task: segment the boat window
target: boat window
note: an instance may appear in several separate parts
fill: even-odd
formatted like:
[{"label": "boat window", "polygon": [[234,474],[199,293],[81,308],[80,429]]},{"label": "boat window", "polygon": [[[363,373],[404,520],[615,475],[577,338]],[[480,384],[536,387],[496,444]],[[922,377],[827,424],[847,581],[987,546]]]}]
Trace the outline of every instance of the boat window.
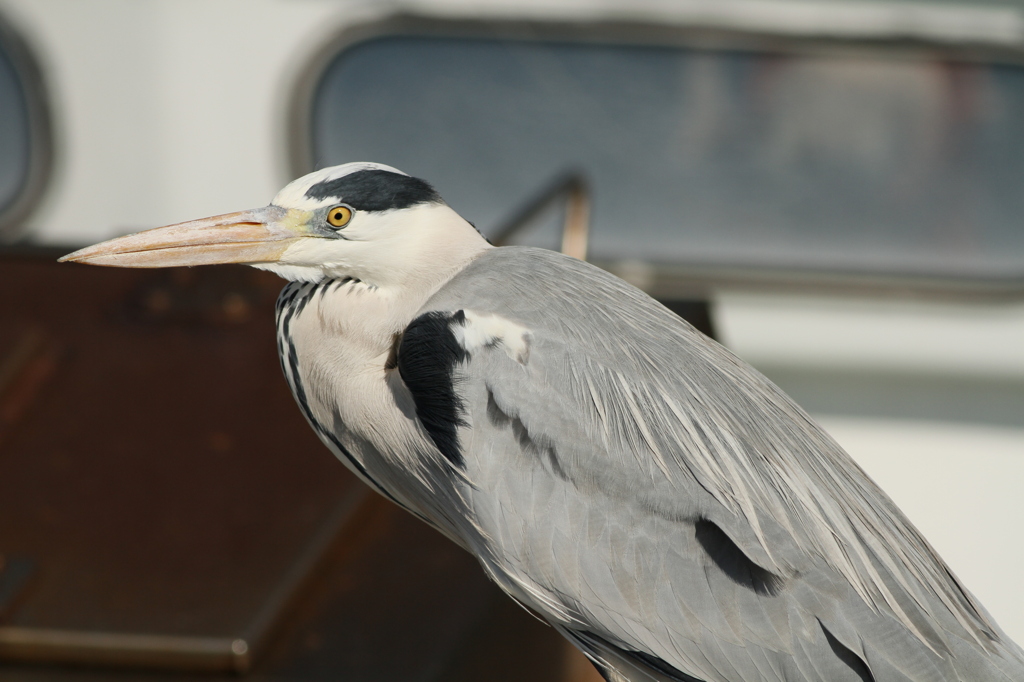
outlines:
[{"label": "boat window", "polygon": [[16,236],[18,225],[38,193],[49,157],[48,121],[41,97],[41,88],[38,71],[30,59],[25,47],[9,28],[0,23],[0,238]]},{"label": "boat window", "polygon": [[307,130],[310,166],[320,167],[358,160],[380,161],[430,180],[453,207],[489,235],[554,178],[574,170],[584,174],[592,191],[590,258],[605,262],[639,261],[659,265],[877,276],[886,275],[991,280],[1024,276],[1024,68],[1010,60],[980,60],[925,47],[807,43],[768,47],[633,44],[574,40],[399,34],[354,41],[327,61],[312,91]]}]

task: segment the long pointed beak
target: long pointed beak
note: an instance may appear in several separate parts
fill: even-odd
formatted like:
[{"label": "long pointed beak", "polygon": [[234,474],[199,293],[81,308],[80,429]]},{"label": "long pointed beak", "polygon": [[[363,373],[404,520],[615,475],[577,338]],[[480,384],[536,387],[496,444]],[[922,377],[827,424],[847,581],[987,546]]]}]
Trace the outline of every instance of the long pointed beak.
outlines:
[{"label": "long pointed beak", "polygon": [[74,252],[58,259],[104,266],[149,268],[202,265],[207,264],[277,262],[288,247],[298,240],[313,235],[306,226],[308,213],[272,206],[222,215],[153,229],[109,240]]}]

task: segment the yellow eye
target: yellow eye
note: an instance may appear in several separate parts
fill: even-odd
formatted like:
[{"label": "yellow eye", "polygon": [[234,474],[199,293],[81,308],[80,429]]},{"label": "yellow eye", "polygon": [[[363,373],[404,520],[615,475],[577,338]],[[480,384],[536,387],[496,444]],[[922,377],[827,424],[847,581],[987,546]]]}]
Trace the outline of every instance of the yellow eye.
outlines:
[{"label": "yellow eye", "polygon": [[330,224],[331,225],[338,228],[343,227],[349,223],[353,215],[353,211],[348,205],[339,205],[330,209],[327,219]]}]

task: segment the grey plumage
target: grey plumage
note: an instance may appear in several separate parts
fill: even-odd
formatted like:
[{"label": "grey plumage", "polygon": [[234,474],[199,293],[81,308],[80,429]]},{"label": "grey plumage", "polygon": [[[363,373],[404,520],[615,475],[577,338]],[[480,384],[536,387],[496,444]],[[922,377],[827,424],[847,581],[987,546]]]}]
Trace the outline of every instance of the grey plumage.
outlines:
[{"label": "grey plumage", "polygon": [[[358,164],[321,171],[288,186],[266,210],[195,223],[196,228],[227,225],[245,259],[293,279],[279,299],[278,331],[283,370],[304,414],[329,448],[367,483],[475,554],[490,578],[577,644],[610,680],[910,682],[941,680],[1024,680],[1024,652],[1004,634],[894,504],[814,421],[766,378],[636,288],[592,266],[552,252],[520,247],[491,248],[426,186],[386,167]],[[186,224],[137,235],[72,254],[73,259],[138,267],[181,262],[182,249],[164,247],[164,235],[205,247],[209,235]],[[321,224],[327,208],[342,200],[359,216],[338,235]],[[295,241],[279,252],[253,239],[248,226],[266,219],[272,239]]]},{"label": "grey plumage", "polygon": [[[894,504],[814,421],[764,377],[640,291],[590,265],[544,250],[511,247],[487,251],[454,277],[429,300],[420,313],[495,315],[524,329],[528,358],[514,358],[501,337],[466,349],[467,357],[452,368],[463,423],[456,430],[465,468],[456,472],[449,461],[422,453],[422,469],[416,476],[398,476],[372,447],[359,454],[373,478],[418,508],[445,505],[432,521],[479,557],[485,570],[511,595],[546,617],[597,661],[637,666],[633,679],[672,679],[651,666],[651,658],[700,680],[861,680],[864,676],[835,652],[845,650],[877,680],[1024,679],[1020,650],[1001,632]],[[741,561],[769,576],[772,586],[759,589],[724,570],[698,538],[699,523],[715,528],[739,549]],[[391,382],[395,402],[407,401],[403,383]],[[335,422],[341,440],[356,429]]]},{"label": "grey plumage", "polygon": [[[530,330],[528,362],[518,363],[498,347],[480,348],[456,373],[471,424],[459,431],[468,464],[460,491],[481,532],[469,541],[489,572],[513,595],[551,617],[565,632],[594,633],[600,639],[581,638],[600,657],[607,643],[652,654],[681,671],[704,680],[856,680],[855,672],[836,663],[829,636],[866,662],[877,679],[1024,679],[1020,650],[1006,638],[894,504],[802,410],[760,374],[639,291],[592,266],[546,251],[511,247],[483,254],[428,301],[425,310],[493,312]],[[700,519],[716,525],[757,566],[779,577],[776,593],[761,593],[727,576],[697,541],[694,524]]]}]

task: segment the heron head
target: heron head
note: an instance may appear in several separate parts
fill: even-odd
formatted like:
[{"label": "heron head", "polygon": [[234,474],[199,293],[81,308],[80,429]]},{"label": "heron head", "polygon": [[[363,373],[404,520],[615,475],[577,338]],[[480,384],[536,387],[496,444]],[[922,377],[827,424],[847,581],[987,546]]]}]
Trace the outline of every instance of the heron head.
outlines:
[{"label": "heron head", "polygon": [[391,167],[373,163],[351,163],[311,173],[288,184],[268,206],[148,230],[103,242],[66,255],[59,260],[120,267],[167,267],[227,263],[242,263],[273,271],[287,279],[314,281],[330,276],[345,275],[376,283],[384,282],[396,272],[408,273],[435,267],[447,258],[458,258],[463,251],[478,251],[487,245],[470,225],[449,208],[429,184]]}]

